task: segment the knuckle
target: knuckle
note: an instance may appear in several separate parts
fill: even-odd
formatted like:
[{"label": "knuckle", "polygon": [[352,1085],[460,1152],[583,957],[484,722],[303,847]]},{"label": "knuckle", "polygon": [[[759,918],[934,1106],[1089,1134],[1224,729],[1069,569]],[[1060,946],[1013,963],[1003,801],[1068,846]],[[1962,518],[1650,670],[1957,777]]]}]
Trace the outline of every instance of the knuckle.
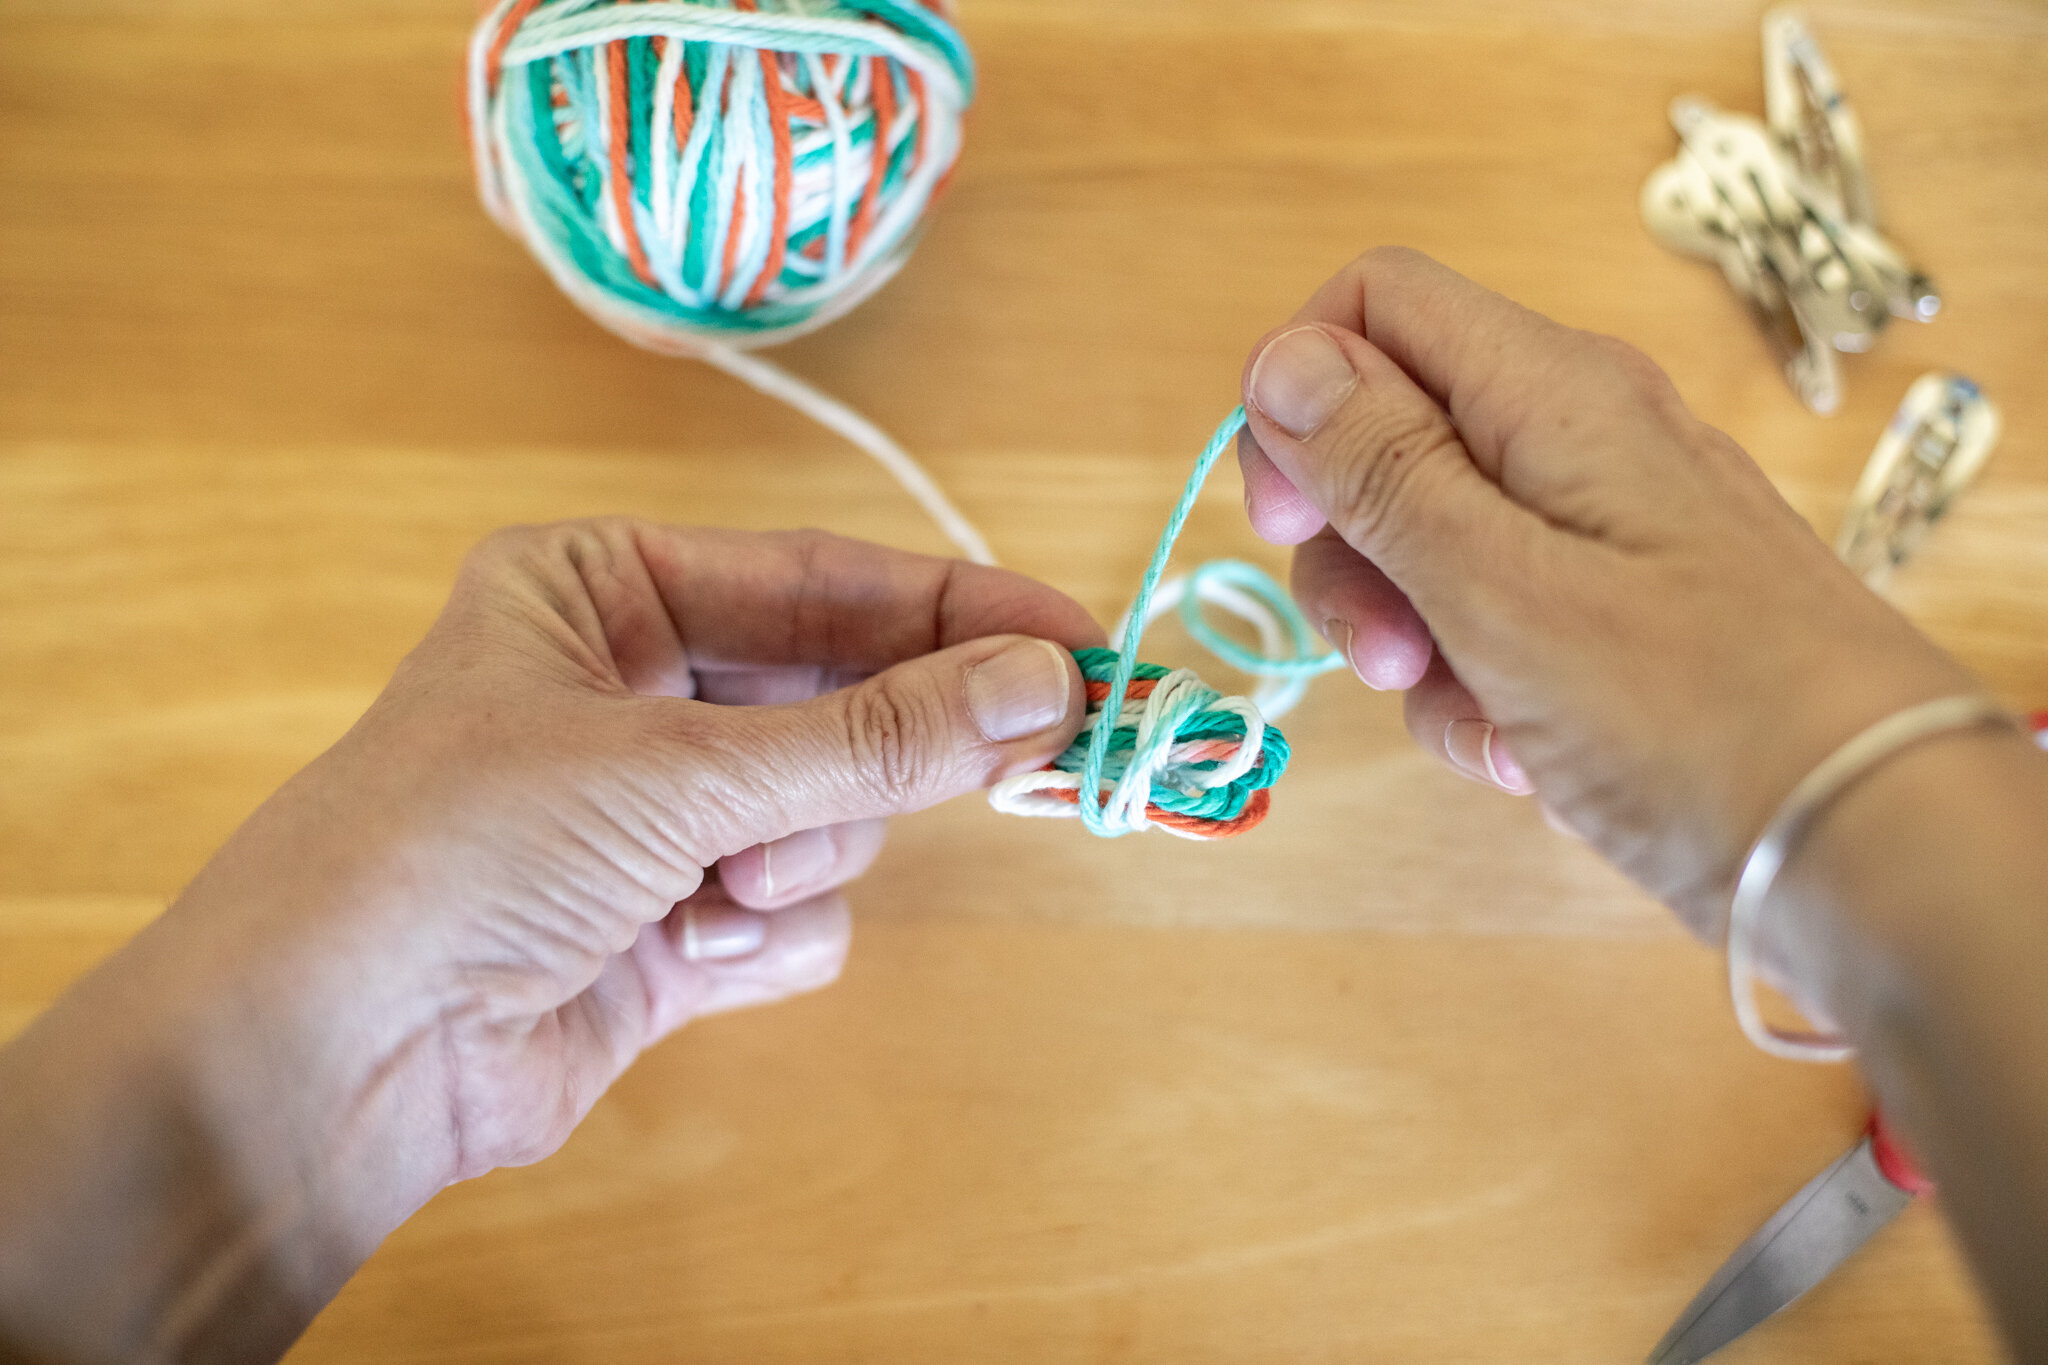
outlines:
[{"label": "knuckle", "polygon": [[1413,266],[1430,259],[1426,254],[1414,248],[1403,245],[1384,244],[1373,247],[1362,253],[1354,260],[1354,267],[1358,273],[1366,275]]},{"label": "knuckle", "polygon": [[836,550],[845,543],[843,538],[818,528],[799,528],[767,533],[786,549],[792,562],[798,566],[800,579],[807,587],[819,584],[829,576]]},{"label": "knuckle", "polygon": [[444,638],[474,632],[492,622],[502,621],[507,602],[520,599],[542,552],[539,548],[545,528],[527,524],[498,528],[473,545],[465,555],[454,580],[446,605],[432,632]]},{"label": "knuckle", "polygon": [[1420,483],[1446,456],[1463,458],[1457,435],[1438,414],[1401,406],[1364,405],[1362,411],[1346,414],[1335,438],[1346,454],[1335,470],[1335,504],[1343,510],[1337,524],[1345,540],[1360,548],[1381,543],[1412,505]]},{"label": "knuckle", "polygon": [[788,770],[796,756],[784,737],[752,709],[641,699],[635,710],[641,725],[625,734],[615,772],[634,800],[644,845],[677,861],[703,868],[724,854],[783,832],[776,812],[783,792],[769,775]]},{"label": "knuckle", "polygon": [[842,542],[841,538],[817,528],[801,528],[768,533],[786,553],[787,561],[793,566],[792,609],[800,620],[806,619],[811,605],[829,600],[837,548]]},{"label": "knuckle", "polygon": [[845,712],[847,732],[845,738],[852,772],[878,795],[890,801],[927,788],[936,776],[938,750],[947,729],[939,704],[886,673],[869,679],[850,692]]},{"label": "knuckle", "polygon": [[486,535],[467,552],[463,565],[464,574],[483,572],[520,558],[529,552],[544,528],[524,523],[495,529]]},{"label": "knuckle", "polygon": [[631,530],[625,518],[618,517],[564,520],[536,528],[535,550],[545,559],[556,562],[565,562],[580,572],[608,564],[621,557],[631,545]]},{"label": "knuckle", "polygon": [[510,567],[534,570],[550,564],[564,564],[580,570],[587,562],[609,560],[618,546],[628,543],[633,530],[629,518],[609,517],[564,520],[548,523],[510,525],[489,533],[470,550],[463,565],[466,572],[485,573]]},{"label": "knuckle", "polygon": [[1662,402],[1674,392],[1671,382],[1662,368],[1638,347],[1611,335],[1586,333],[1582,342],[1585,354],[1605,375],[1625,392],[1638,399]]}]

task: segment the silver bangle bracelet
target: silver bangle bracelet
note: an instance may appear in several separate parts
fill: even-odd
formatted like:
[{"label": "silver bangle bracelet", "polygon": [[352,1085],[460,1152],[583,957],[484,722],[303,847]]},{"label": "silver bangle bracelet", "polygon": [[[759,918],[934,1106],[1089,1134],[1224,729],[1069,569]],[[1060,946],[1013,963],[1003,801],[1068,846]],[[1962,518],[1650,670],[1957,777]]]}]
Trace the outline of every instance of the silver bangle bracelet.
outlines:
[{"label": "silver bangle bracelet", "polygon": [[1853,1049],[1835,1035],[1781,1032],[1764,1022],[1755,998],[1757,936],[1762,907],[1779,872],[1815,819],[1851,785],[1911,745],[1932,736],[1994,723],[2017,726],[2015,718],[1995,701],[1980,695],[1958,695],[1910,706],[1871,725],[1824,759],[1799,783],[1781,805],[1746,856],[1731,906],[1726,942],[1729,986],[1737,1019],[1747,1037],[1761,1050],[1784,1059],[1840,1063],[1853,1055]]}]

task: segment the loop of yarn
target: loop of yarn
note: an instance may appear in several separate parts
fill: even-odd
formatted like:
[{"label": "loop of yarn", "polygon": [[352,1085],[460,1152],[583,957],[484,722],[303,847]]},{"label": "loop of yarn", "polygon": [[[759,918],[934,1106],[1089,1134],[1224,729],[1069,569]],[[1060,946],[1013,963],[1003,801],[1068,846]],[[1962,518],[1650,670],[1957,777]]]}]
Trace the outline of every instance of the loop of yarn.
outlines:
[{"label": "loop of yarn", "polygon": [[956,161],[974,73],[966,45],[942,13],[910,0],[501,0],[476,30],[470,47],[469,116],[481,196],[492,215],[527,246],[578,305],[609,329],[653,350],[700,356],[708,346],[761,346],[811,330],[844,313],[888,280],[908,254],[924,211]]},{"label": "loop of yarn", "polygon": [[[1261,679],[1249,699],[1268,720],[1279,718],[1298,704],[1315,676],[1347,665],[1342,655],[1326,647],[1290,595],[1264,569],[1244,561],[1213,560],[1162,582],[1150,605],[1149,616],[1154,621],[1176,607],[1189,636],[1228,665]],[[1252,649],[1217,630],[1200,610],[1205,603],[1217,606],[1250,625],[1259,639],[1258,649]]]},{"label": "loop of yarn", "polygon": [[[1119,630],[1120,648],[1075,651],[1088,688],[1088,725],[1072,745],[1044,769],[1004,779],[990,793],[991,805],[1010,814],[1080,817],[1090,832],[1110,838],[1155,827],[1192,839],[1224,838],[1255,827],[1267,814],[1271,790],[1291,756],[1286,740],[1251,699],[1223,696],[1190,672],[1137,661],[1137,649],[1147,624],[1178,601],[1196,639],[1248,672],[1281,680],[1289,706],[1312,675],[1342,664],[1332,652],[1315,653],[1313,632],[1283,591],[1261,569],[1231,561],[1207,563],[1183,579],[1162,585],[1163,571],[1203,483],[1245,422],[1241,406],[1225,419],[1199,457]],[[1199,615],[1204,599],[1238,612],[1260,629],[1262,652],[1254,652],[1220,634]]]}]

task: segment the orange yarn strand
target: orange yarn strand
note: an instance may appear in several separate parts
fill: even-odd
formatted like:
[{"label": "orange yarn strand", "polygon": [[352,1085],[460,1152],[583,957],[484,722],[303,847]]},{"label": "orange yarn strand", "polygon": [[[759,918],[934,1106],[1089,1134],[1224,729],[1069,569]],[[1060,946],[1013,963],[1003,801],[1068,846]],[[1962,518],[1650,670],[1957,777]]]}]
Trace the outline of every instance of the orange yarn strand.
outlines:
[{"label": "orange yarn strand", "polygon": [[631,266],[641,280],[652,287],[657,283],[639,236],[632,211],[632,188],[629,163],[630,133],[626,42],[607,44],[609,164],[609,177],[613,208],[617,216]]}]

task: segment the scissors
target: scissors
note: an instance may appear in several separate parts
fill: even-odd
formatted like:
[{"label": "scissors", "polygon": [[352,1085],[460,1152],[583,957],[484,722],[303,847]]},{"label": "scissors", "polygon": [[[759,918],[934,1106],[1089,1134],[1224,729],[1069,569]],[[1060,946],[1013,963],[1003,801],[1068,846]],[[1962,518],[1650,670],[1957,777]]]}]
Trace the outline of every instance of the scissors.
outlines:
[{"label": "scissors", "polygon": [[1798,1299],[1827,1276],[1917,1197],[1934,1189],[1884,1123],[1874,1110],[1860,1140],[1801,1189],[1728,1258],[1649,1355],[1647,1365],[1688,1365],[1701,1360]]}]

